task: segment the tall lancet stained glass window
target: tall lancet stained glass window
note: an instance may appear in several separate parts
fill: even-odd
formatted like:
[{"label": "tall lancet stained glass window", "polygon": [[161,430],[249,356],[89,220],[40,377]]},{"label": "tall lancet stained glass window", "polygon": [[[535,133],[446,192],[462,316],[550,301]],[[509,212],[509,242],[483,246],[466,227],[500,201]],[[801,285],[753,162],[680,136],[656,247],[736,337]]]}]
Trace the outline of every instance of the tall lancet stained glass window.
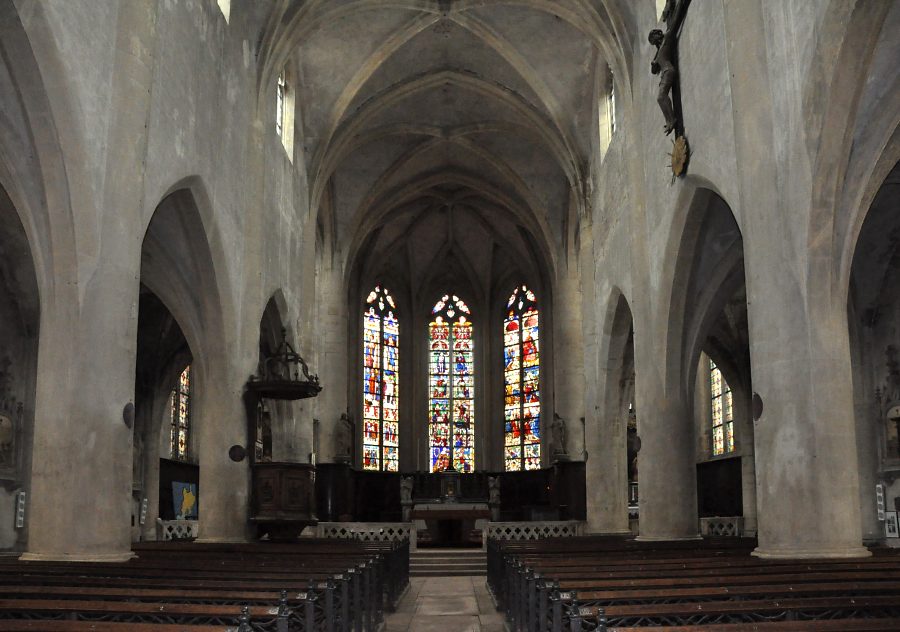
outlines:
[{"label": "tall lancet stained glass window", "polygon": [[541,415],[539,345],[539,316],[535,294],[523,285],[516,288],[509,298],[503,326],[504,346],[505,416],[505,439],[504,450],[506,471],[539,469],[541,465]]},{"label": "tall lancet stained glass window", "polygon": [[735,449],[733,424],[733,398],[731,390],[721,371],[711,359],[710,362],[711,405],[712,413],[712,439],[713,455],[717,456],[731,452]]},{"label": "tall lancet stained glass window", "polygon": [[399,324],[395,314],[396,306],[393,298],[385,288],[378,286],[368,294],[363,320],[363,464],[364,470],[388,471],[397,472],[399,468],[398,440],[399,352]]},{"label": "tall lancet stained glass window", "polygon": [[451,467],[461,473],[473,472],[475,465],[474,427],[475,421],[474,398],[474,365],[473,328],[469,306],[455,295],[444,295],[435,305],[432,311],[433,319],[429,326],[429,454],[431,471],[442,471]]},{"label": "tall lancet stained glass window", "polygon": [[189,457],[191,418],[191,368],[189,364],[180,374],[176,385],[171,394],[171,426],[170,435],[171,457],[177,460],[187,461]]}]

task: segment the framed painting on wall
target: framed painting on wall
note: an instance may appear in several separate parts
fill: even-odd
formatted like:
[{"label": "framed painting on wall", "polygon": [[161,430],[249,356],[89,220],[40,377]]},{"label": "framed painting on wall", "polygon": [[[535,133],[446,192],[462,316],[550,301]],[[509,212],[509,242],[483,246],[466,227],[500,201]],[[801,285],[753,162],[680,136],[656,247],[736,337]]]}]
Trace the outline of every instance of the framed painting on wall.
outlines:
[{"label": "framed painting on wall", "polygon": [[172,481],[174,513],[177,520],[198,519],[198,497],[196,484],[183,482]]}]

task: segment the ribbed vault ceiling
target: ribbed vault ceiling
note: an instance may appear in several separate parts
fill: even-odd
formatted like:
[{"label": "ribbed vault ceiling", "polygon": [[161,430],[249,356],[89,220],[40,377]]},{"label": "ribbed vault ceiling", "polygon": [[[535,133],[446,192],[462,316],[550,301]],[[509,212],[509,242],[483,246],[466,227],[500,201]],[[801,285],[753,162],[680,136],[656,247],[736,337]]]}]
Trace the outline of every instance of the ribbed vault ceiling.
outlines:
[{"label": "ribbed vault ceiling", "polygon": [[[401,253],[424,280],[435,257],[451,252],[473,271],[490,261],[524,258],[525,266],[552,265],[563,243],[566,223],[584,198],[596,124],[595,87],[597,73],[608,65],[627,77],[628,69],[617,54],[630,39],[631,7],[625,1],[558,0],[477,1],[455,0],[297,0],[275,2],[261,46],[262,79],[266,82],[286,65],[294,68],[304,158],[309,177],[311,206],[334,236],[348,262],[382,262]],[[365,257],[356,257],[362,245],[367,245]]]}]

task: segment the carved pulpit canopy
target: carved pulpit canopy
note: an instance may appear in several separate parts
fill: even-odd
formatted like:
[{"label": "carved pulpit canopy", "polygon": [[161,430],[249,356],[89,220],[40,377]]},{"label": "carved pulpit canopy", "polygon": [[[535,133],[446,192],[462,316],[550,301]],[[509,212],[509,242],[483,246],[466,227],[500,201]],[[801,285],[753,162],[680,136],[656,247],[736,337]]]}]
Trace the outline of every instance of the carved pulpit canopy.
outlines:
[{"label": "carved pulpit canopy", "polygon": [[275,352],[264,358],[260,365],[259,376],[251,376],[247,384],[247,390],[261,398],[284,400],[294,400],[315,397],[322,389],[317,375],[310,374],[307,363],[293,348],[287,340],[286,328],[281,327],[282,340]]}]

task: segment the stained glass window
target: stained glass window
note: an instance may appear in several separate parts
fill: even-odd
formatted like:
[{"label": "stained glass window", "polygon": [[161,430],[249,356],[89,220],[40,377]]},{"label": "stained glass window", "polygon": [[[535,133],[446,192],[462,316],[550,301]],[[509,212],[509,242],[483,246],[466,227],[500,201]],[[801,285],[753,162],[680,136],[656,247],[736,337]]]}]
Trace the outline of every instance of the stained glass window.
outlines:
[{"label": "stained glass window", "polygon": [[539,469],[541,465],[541,433],[540,416],[541,412],[539,350],[539,314],[534,293],[524,285],[515,289],[508,300],[506,316],[503,323],[504,356],[505,414],[504,453],[506,471]]},{"label": "stained glass window", "polygon": [[191,418],[191,368],[189,364],[181,373],[175,388],[171,394],[171,424],[170,437],[171,455],[173,459],[182,460],[188,460],[189,454]]},{"label": "stained glass window", "polygon": [[731,390],[723,375],[714,362],[710,359],[710,374],[712,407],[713,455],[721,455],[735,450],[733,421],[733,399]]},{"label": "stained glass window", "polygon": [[399,379],[399,324],[395,313],[396,307],[394,299],[384,287],[377,286],[368,294],[363,320],[363,469],[369,470],[397,472],[399,468],[398,415]]},{"label": "stained glass window", "polygon": [[475,464],[474,427],[475,420],[474,401],[474,367],[473,326],[468,318],[471,314],[468,306],[456,295],[444,295],[435,305],[432,311],[433,320],[429,325],[429,452],[431,472],[441,471],[451,468],[463,473],[473,472]]}]

